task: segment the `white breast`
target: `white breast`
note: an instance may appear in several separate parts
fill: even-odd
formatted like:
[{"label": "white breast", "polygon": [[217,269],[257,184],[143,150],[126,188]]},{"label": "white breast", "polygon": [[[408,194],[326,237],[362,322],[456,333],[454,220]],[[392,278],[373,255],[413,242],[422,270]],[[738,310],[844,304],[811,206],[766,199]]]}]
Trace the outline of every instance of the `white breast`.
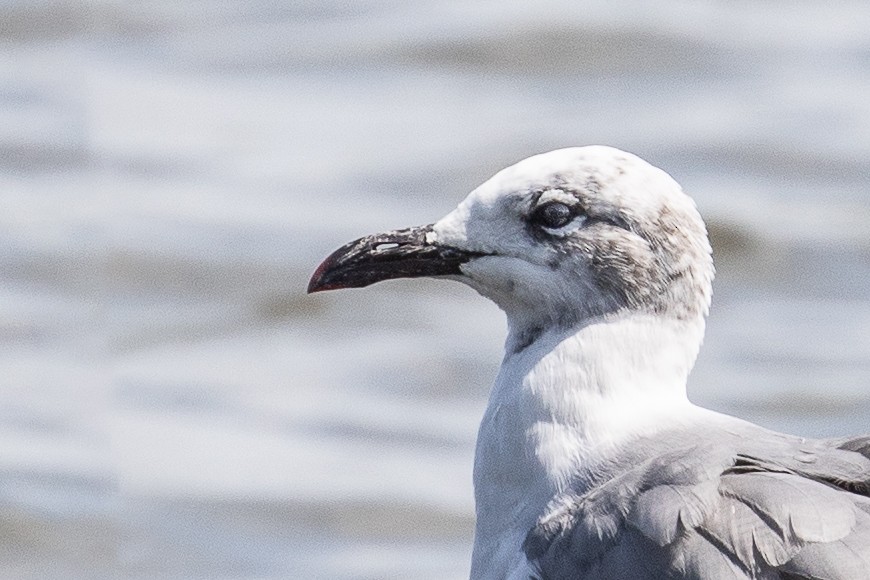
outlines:
[{"label": "white breast", "polygon": [[608,452],[632,437],[676,423],[695,420],[698,411],[686,399],[685,382],[697,352],[698,345],[704,324],[676,322],[671,326],[639,317],[585,326],[574,333],[556,331],[544,334],[524,351],[506,357],[498,375],[478,435],[474,472],[477,520],[472,571],[472,579],[501,579],[528,568],[520,545],[551,499],[571,480],[580,482]]}]

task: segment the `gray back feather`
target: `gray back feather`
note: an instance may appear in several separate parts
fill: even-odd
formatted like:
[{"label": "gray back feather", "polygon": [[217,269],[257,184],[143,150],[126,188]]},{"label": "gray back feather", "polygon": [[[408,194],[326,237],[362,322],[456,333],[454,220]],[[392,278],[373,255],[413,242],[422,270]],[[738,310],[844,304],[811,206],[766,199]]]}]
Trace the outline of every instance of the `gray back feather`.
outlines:
[{"label": "gray back feather", "polygon": [[835,440],[809,441],[776,433],[737,421],[727,429],[680,430],[633,442],[605,466],[598,468],[593,484],[570,490],[554,501],[523,543],[527,557],[537,566],[541,580],[584,579],[706,579],[870,580],[870,437]]}]

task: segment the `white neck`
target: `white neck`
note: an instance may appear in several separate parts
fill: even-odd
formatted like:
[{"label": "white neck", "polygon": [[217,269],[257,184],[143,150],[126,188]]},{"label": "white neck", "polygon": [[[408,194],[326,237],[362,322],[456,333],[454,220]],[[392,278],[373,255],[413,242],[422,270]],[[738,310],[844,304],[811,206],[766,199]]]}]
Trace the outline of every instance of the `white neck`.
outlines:
[{"label": "white neck", "polygon": [[685,384],[703,338],[704,322],[702,317],[692,321],[664,319],[649,315],[633,314],[585,323],[572,331],[554,330],[542,333],[529,347],[512,354],[510,347],[525,340],[513,325],[507,341],[509,349],[496,380],[478,435],[474,472],[477,520],[471,578],[508,578],[523,560],[520,544],[553,495],[563,490],[568,481],[582,481],[600,458],[632,438],[665,426],[692,420],[696,413],[686,396]]}]

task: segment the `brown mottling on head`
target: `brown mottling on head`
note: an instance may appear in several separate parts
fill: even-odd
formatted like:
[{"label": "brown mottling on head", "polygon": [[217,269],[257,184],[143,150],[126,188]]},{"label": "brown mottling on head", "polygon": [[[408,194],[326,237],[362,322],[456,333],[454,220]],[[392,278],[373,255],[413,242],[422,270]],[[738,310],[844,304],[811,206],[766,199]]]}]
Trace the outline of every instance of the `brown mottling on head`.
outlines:
[{"label": "brown mottling on head", "polygon": [[603,188],[602,182],[595,176],[590,176],[586,181],[584,189],[591,195],[595,196],[599,195]]},{"label": "brown mottling on head", "polygon": [[550,187],[554,189],[561,189],[565,188],[569,181],[565,175],[557,172],[553,174],[550,178]]},{"label": "brown mottling on head", "polygon": [[583,257],[594,282],[605,298],[599,305],[612,309],[644,310],[681,319],[692,318],[706,311],[709,300],[709,284],[712,277],[712,263],[702,222],[679,208],[662,203],[652,216],[638,215],[626,208],[610,208],[615,212],[608,217],[599,219],[569,240],[565,240],[564,252]]}]

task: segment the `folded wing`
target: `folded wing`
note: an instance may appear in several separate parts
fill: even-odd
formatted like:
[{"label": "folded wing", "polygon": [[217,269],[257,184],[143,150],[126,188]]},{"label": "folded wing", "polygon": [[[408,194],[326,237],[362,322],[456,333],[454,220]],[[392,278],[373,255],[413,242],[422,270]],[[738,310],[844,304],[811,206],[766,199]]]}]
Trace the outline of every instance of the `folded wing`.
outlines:
[{"label": "folded wing", "polygon": [[523,548],[544,580],[581,579],[788,579],[865,580],[870,578],[870,437],[838,440],[807,441],[767,431],[742,422],[729,429],[685,429],[637,441],[600,470],[595,484],[572,489],[556,499],[527,537]]}]

